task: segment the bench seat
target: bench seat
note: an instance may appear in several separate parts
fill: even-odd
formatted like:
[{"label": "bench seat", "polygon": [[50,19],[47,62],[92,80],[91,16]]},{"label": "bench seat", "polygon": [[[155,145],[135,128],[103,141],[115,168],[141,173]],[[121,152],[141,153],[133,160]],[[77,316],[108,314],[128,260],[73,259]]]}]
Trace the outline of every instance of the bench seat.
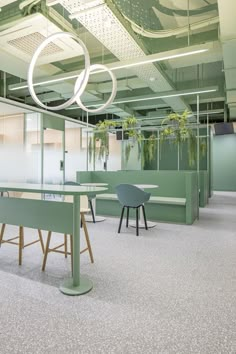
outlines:
[{"label": "bench seat", "polygon": [[[124,183],[131,184],[141,184],[145,183],[159,186],[159,188],[152,188],[150,200],[145,205],[146,213],[148,220],[152,221],[171,222],[191,225],[198,216],[199,205],[198,180],[198,175],[196,171],[165,171],[143,170],[138,171],[83,171],[77,172],[77,180],[81,183],[88,182],[107,183],[108,190],[102,194],[97,194],[96,208],[97,214],[100,215],[119,217],[121,212],[121,206],[117,197],[115,187],[120,184]],[[129,212],[135,214],[133,209]]]},{"label": "bench seat", "polygon": [[[166,204],[177,205],[181,205],[185,206],[186,204],[186,198],[181,198],[167,197],[151,196],[149,201],[147,202],[149,203]],[[116,194],[108,193],[103,193],[105,194],[101,194],[97,195],[97,199],[100,200],[118,200],[118,199]]]}]

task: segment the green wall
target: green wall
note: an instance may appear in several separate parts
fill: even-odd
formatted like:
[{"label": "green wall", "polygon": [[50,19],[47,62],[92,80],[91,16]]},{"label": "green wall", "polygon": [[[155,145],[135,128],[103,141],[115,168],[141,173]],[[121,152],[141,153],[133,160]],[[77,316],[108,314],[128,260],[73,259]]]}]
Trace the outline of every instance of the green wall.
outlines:
[{"label": "green wall", "polygon": [[213,172],[213,189],[221,191],[236,191],[236,134],[228,135],[214,136],[213,141],[213,160],[212,164]]}]

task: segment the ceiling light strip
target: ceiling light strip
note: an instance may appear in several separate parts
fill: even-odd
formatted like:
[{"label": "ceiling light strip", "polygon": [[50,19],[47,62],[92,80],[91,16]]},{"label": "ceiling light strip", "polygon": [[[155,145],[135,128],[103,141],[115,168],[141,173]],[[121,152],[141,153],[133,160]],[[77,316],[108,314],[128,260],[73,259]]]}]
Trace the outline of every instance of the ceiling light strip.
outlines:
[{"label": "ceiling light strip", "polygon": [[[171,55],[158,58],[149,58],[139,61],[138,60],[134,62],[125,64],[119,64],[113,67],[112,68],[112,64],[106,66],[111,70],[111,71],[139,66],[140,65],[144,65],[161,61],[174,59],[187,56],[198,54],[205,52],[209,50],[208,48],[204,48],[206,49],[202,49],[194,50],[189,52],[176,54]],[[46,80],[41,81],[37,83],[34,83],[33,86],[39,86],[47,84],[52,84],[66,80],[73,79],[78,77],[78,74],[75,74],[71,75],[65,76],[61,78],[53,78]],[[21,89],[28,88],[28,84],[23,84],[16,87],[9,88],[10,91],[13,91]],[[91,73],[91,75],[107,71],[104,69],[100,69]]]},{"label": "ceiling light strip", "polygon": [[[137,99],[132,99],[120,100],[113,101],[112,105],[127,103],[137,102],[151,100],[166,98],[178,97],[182,96],[195,95],[213,92],[217,92],[217,88],[212,88],[214,89],[203,90],[187,92],[171,94],[166,95],[162,95],[151,97],[145,97]],[[90,105],[86,106],[89,107],[98,107],[104,105],[102,104],[95,104],[97,103]],[[77,109],[80,107],[74,106],[72,106],[67,109],[69,110]]]}]

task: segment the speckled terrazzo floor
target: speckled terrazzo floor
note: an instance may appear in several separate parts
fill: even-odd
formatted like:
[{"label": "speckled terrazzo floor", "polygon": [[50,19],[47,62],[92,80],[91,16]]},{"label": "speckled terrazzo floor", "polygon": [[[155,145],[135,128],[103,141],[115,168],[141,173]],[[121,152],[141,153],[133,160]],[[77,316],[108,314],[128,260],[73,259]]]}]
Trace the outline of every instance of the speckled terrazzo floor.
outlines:
[{"label": "speckled terrazzo floor", "polygon": [[[64,277],[68,275],[70,267],[70,260],[65,260],[62,255],[49,254],[46,272],[42,273],[40,269],[42,260],[39,243],[25,250],[22,267],[17,266],[17,247],[4,244],[0,250],[0,353],[77,353],[81,354],[92,353],[135,353],[176,353],[180,354],[199,353],[236,353],[236,203],[236,193],[215,193],[207,208],[201,209],[200,220],[191,226],[186,226],[158,223],[156,227],[148,231],[142,230],[140,237],[135,237],[135,229],[123,229],[123,234],[117,235],[118,219],[107,219],[104,223],[88,224],[95,258],[95,265],[90,265],[87,254],[81,256],[81,272],[93,281],[94,287],[92,291],[80,297],[68,297],[59,292],[58,287]],[[16,228],[9,226],[6,231],[10,235],[18,233]],[[27,238],[36,232],[32,230],[26,230]],[[60,237],[55,235],[54,240]]]}]

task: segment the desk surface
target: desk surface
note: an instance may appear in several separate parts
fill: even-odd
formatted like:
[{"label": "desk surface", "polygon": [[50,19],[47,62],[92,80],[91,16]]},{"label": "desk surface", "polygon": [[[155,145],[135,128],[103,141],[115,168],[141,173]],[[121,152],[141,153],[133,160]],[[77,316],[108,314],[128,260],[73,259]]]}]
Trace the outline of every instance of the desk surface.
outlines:
[{"label": "desk surface", "polygon": [[19,183],[15,183],[11,182],[3,183],[0,182],[0,191],[12,191],[40,193],[49,193],[65,195],[87,195],[96,193],[96,194],[104,192],[104,191],[108,189],[103,187],[87,186],[79,186],[48,184],[39,184]]}]

